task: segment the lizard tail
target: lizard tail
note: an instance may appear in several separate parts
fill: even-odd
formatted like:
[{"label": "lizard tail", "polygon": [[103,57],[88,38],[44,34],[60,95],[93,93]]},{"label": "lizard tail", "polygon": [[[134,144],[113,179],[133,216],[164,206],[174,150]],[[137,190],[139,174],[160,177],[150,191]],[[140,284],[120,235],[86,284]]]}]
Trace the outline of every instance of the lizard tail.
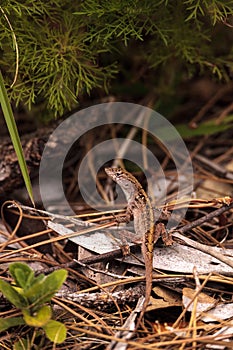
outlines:
[{"label": "lizard tail", "polygon": [[[150,271],[146,271],[146,277],[147,275],[146,282],[146,291],[144,301],[141,312],[140,313],[139,317],[137,321],[135,330],[137,330],[140,325],[144,315],[146,311],[146,309],[149,303],[151,294],[152,286],[152,282],[153,270],[154,269],[150,268]],[[150,266],[151,268],[151,265]]]}]

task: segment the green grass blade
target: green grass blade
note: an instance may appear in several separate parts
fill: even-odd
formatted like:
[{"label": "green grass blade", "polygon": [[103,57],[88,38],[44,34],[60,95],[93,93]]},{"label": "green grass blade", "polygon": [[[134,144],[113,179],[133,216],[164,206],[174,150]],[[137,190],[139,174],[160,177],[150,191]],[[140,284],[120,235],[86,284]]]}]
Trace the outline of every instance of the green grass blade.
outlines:
[{"label": "green grass blade", "polygon": [[15,121],[9,100],[6,89],[4,84],[3,77],[1,71],[0,72],[0,102],[5,120],[10,134],[11,140],[13,144],[18,160],[21,171],[26,187],[28,193],[32,203],[34,204],[32,189],[32,187],[26,163],[23,152],[22,146],[20,142],[20,139]]}]

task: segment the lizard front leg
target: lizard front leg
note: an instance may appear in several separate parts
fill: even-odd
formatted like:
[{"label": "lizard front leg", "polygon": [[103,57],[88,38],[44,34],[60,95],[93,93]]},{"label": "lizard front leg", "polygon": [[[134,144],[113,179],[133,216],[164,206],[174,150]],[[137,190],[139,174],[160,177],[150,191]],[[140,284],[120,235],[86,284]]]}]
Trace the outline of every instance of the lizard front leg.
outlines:
[{"label": "lizard front leg", "polygon": [[126,214],[125,212],[124,216],[116,216],[115,219],[118,223],[128,223],[133,220],[133,215],[132,211],[130,207],[127,207]]}]

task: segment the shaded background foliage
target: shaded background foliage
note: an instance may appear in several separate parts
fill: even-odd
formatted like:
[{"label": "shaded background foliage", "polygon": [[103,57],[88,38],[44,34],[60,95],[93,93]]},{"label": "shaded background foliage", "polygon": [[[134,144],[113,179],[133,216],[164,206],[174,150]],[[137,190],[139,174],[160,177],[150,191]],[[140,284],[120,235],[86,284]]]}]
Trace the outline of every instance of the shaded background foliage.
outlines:
[{"label": "shaded background foliage", "polygon": [[[204,0],[200,1],[187,0],[187,1],[115,0],[102,1],[94,0],[77,1],[71,2],[67,0],[39,1],[28,0],[18,1],[5,1],[1,3],[0,30],[0,64],[11,99],[15,104],[24,103],[29,109],[34,105],[39,106],[41,111],[46,111],[48,119],[60,115],[76,106],[83,96],[97,92],[104,95],[107,90],[114,93],[118,91],[124,92],[124,84],[134,92],[139,83],[139,93],[154,91],[159,95],[168,95],[174,93],[177,84],[184,79],[200,74],[210,75],[215,79],[228,80],[232,78],[233,60],[232,37],[232,27],[233,1]],[[11,87],[16,69],[15,43],[12,37],[13,32],[19,49],[19,67],[16,83]],[[14,32],[9,27],[8,19]]]}]

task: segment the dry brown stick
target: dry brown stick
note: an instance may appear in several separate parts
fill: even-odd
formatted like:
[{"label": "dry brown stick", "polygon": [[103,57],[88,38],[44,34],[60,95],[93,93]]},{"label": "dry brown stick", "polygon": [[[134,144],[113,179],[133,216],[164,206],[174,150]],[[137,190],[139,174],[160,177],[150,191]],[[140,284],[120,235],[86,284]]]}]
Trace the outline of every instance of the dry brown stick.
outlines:
[{"label": "dry brown stick", "polygon": [[87,307],[96,307],[94,308],[100,307],[102,308],[112,306],[114,305],[113,298],[119,305],[123,305],[127,303],[134,303],[142,294],[143,289],[140,285],[130,288],[118,291],[111,292],[105,293],[107,292],[97,292],[93,293],[85,292],[84,293],[80,292],[79,293],[75,292],[70,292],[66,290],[64,292],[63,290],[59,291],[55,294],[56,297],[71,300],[78,303],[86,306]]},{"label": "dry brown stick", "polygon": [[226,257],[222,254],[216,251],[213,247],[207,246],[183,236],[179,233],[183,233],[206,222],[211,220],[211,219],[220,215],[224,212],[229,210],[229,209],[233,208],[233,202],[229,205],[224,205],[216,210],[198,219],[191,223],[186,225],[175,232],[172,233],[173,237],[180,239],[190,246],[201,251],[214,257],[223,262],[229,266],[233,268],[233,261]]},{"label": "dry brown stick", "polygon": [[[96,255],[80,260],[80,263],[88,265],[89,264],[94,264],[100,262],[107,261],[123,257],[122,249],[118,249],[113,251],[101,254]],[[73,260],[67,263],[61,264],[60,264],[54,267],[53,267],[43,270],[43,273],[46,274],[53,272],[55,270],[62,268],[71,268],[76,266],[79,267],[78,262],[78,261]],[[139,246],[132,246],[131,248],[131,252],[134,253],[139,250]],[[39,274],[42,271],[38,271]]]},{"label": "dry brown stick", "polygon": [[223,213],[233,208],[233,202],[229,205],[224,205],[220,208],[219,208],[212,212],[184,226],[178,230],[180,233],[184,233],[191,229],[201,225],[202,224],[213,219],[215,217],[219,216]]},{"label": "dry brown stick", "polygon": [[200,155],[195,155],[195,158],[201,162],[202,164],[206,166],[212,170],[218,175],[220,176],[228,179],[233,180],[233,173],[230,171],[226,169],[222,166],[221,166],[214,161],[212,161],[207,158]]}]

